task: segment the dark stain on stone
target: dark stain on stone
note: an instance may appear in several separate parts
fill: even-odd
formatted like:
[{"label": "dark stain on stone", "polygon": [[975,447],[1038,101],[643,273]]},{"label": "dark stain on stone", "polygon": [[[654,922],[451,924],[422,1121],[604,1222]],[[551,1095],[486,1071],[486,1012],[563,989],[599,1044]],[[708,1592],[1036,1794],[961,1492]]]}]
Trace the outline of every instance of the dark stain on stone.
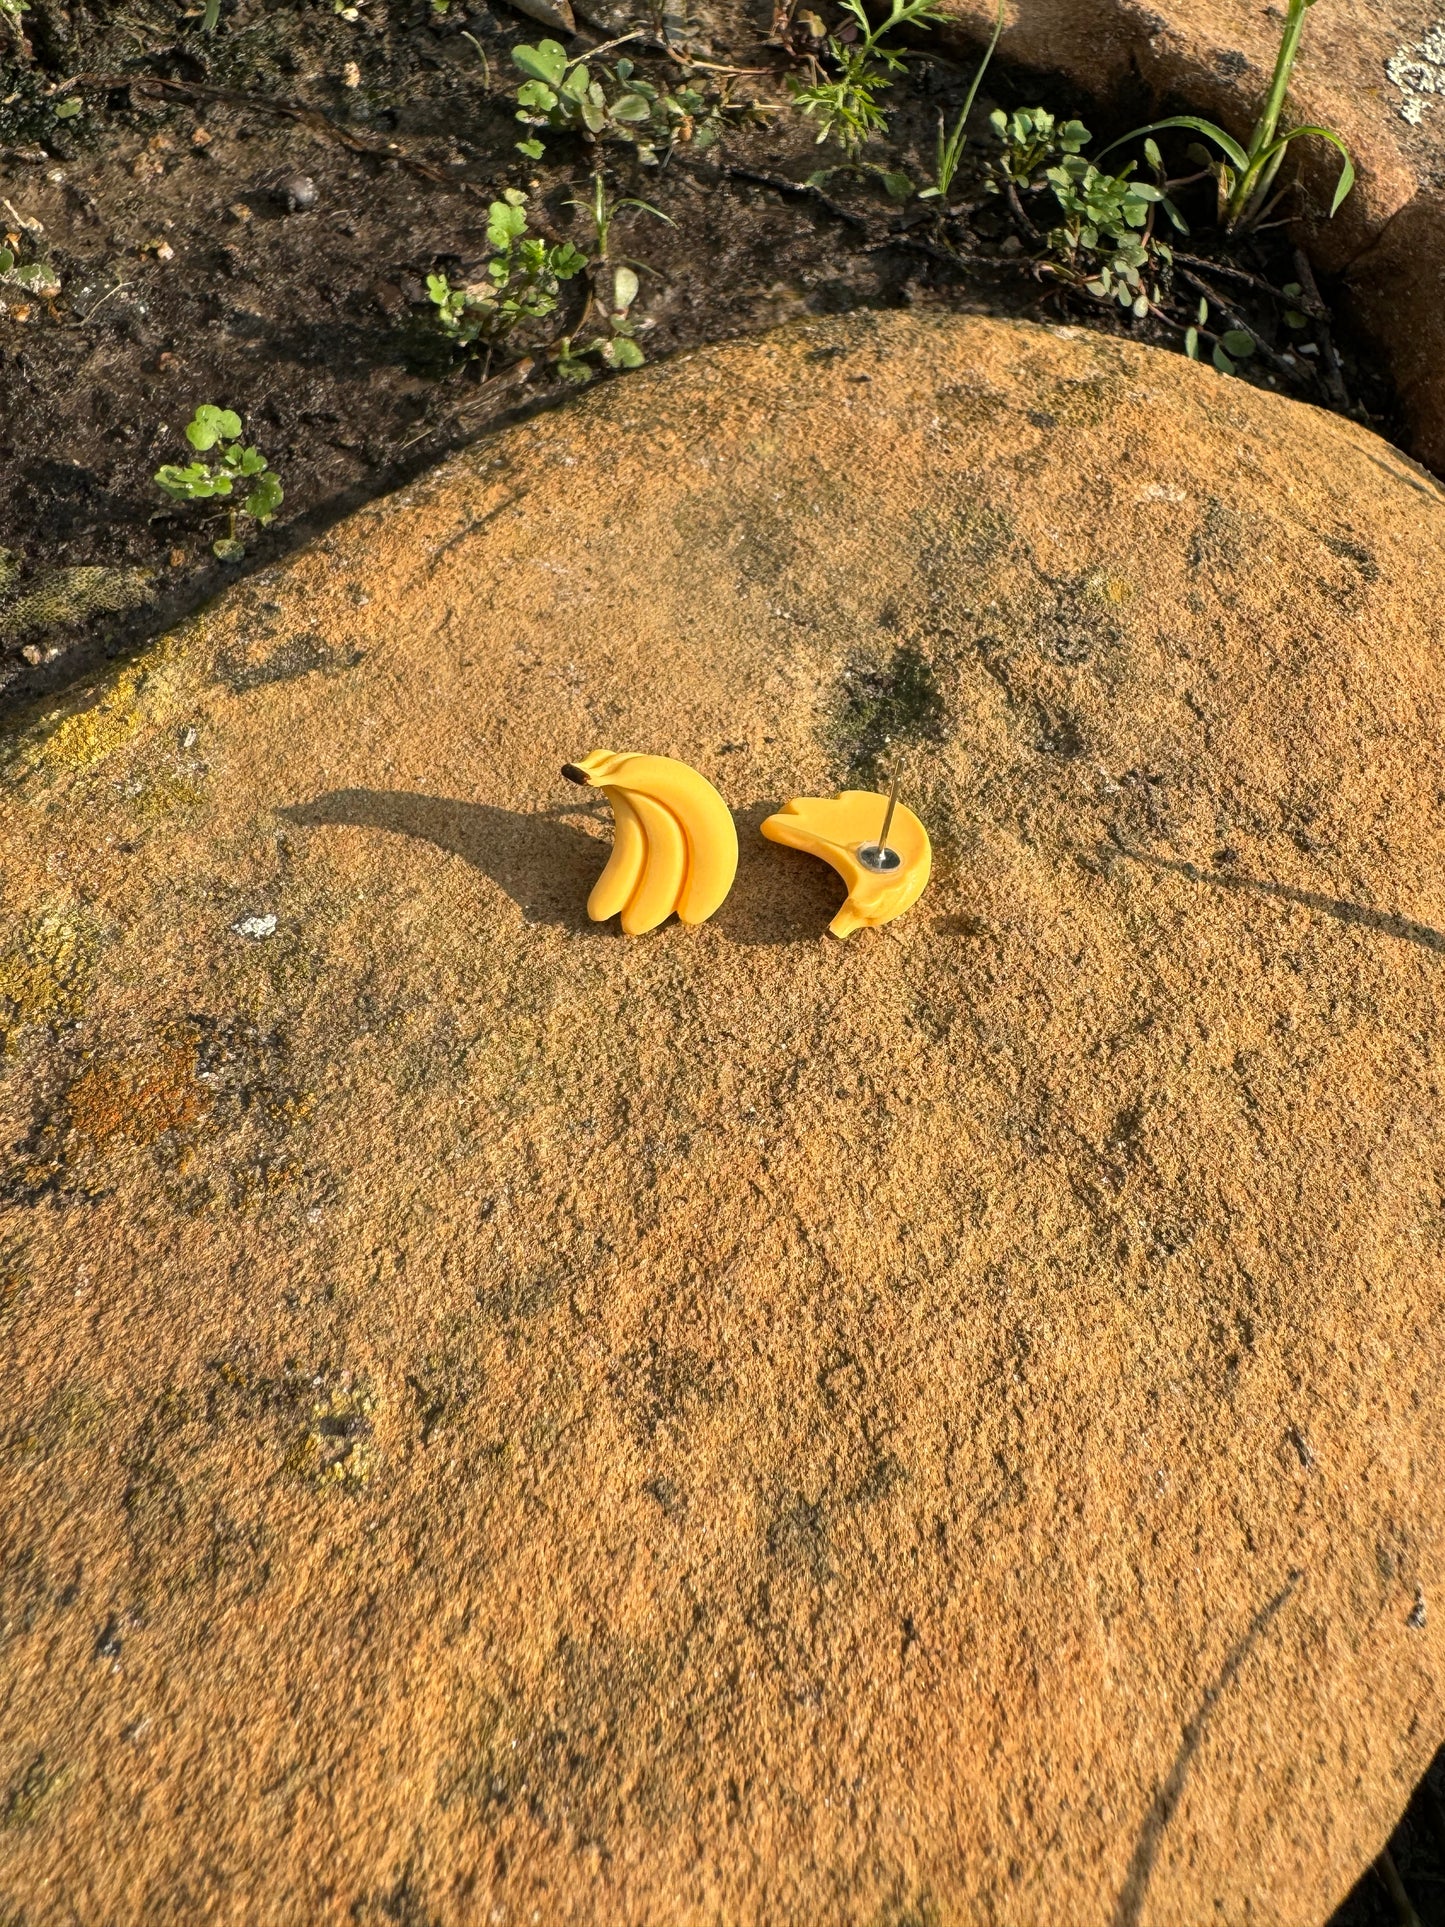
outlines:
[{"label": "dark stain on stone", "polygon": [[1037,732],[1037,747],[1041,753],[1066,759],[1078,758],[1087,752],[1087,743],[1080,726],[1075,718],[1064,712],[1058,712],[1041,703],[1036,706]]},{"label": "dark stain on stone", "polygon": [[1206,503],[1202,519],[1192,538],[1188,555],[1188,566],[1194,570],[1217,568],[1234,574],[1246,565],[1248,537],[1244,519],[1236,509],[1216,497],[1209,497]]},{"label": "dark stain on stone", "polygon": [[800,1494],[780,1507],[769,1525],[767,1536],[768,1553],[783,1563],[806,1570],[820,1584],[831,1576],[828,1555],[828,1525],[823,1502],[812,1503]]},{"label": "dark stain on stone", "polygon": [[838,490],[818,475],[810,488],[784,477],[765,486],[744,484],[726,496],[684,498],[675,511],[675,527],[688,548],[725,559],[743,584],[780,589],[805,549],[804,531],[814,519],[814,507],[833,510],[838,506]]},{"label": "dark stain on stone", "polygon": [[1033,625],[1041,655],[1063,666],[1077,667],[1119,644],[1121,631],[1102,602],[1096,584],[1089,578],[1050,585],[1051,591],[1040,602]]},{"label": "dark stain on stone", "polygon": [[945,706],[932,666],[915,645],[899,644],[884,665],[856,664],[843,674],[837,734],[850,779],[870,784],[878,779],[880,764],[896,749],[942,740]]},{"label": "dark stain on stone", "polygon": [[1366,583],[1374,583],[1379,579],[1380,570],[1372,552],[1362,544],[1345,539],[1321,535],[1320,539],[1326,548],[1340,558],[1352,564]]},{"label": "dark stain on stone", "polygon": [[900,1486],[908,1481],[909,1474],[902,1462],[893,1453],[882,1453],[873,1460],[857,1487],[849,1496],[849,1503],[866,1508],[878,1503]]},{"label": "dark stain on stone", "polygon": [[722,1362],[687,1346],[669,1347],[654,1338],[628,1352],[608,1379],[613,1392],[631,1408],[640,1436],[647,1441],[666,1427],[675,1426],[723,1404],[733,1392],[733,1383]]},{"label": "dark stain on stone", "polygon": [[258,661],[252,662],[239,655],[229,655],[217,660],[217,680],[236,694],[245,694],[267,685],[298,679],[314,673],[337,674],[358,666],[365,657],[359,649],[336,650],[314,634],[299,633],[280,645]]},{"label": "dark stain on stone", "polygon": [[478,1308],[504,1328],[532,1322],[551,1310],[563,1295],[563,1281],[554,1273],[514,1273],[508,1274],[498,1286],[477,1291]]}]

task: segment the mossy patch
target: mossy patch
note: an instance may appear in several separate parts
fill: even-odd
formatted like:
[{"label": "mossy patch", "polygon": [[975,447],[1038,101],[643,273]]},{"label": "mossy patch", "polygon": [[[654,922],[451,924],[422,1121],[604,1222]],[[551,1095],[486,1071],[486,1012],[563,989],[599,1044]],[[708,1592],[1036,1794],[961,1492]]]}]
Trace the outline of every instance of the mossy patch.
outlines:
[{"label": "mossy patch", "polygon": [[146,822],[157,822],[197,810],[206,801],[206,792],[198,774],[191,771],[147,771],[126,784],[125,795],[132,801],[135,815]]},{"label": "mossy patch", "polygon": [[377,1398],[365,1380],[331,1389],[313,1403],[309,1418],[289,1447],[283,1469],[317,1486],[357,1490],[369,1483],[375,1468],[372,1419],[377,1407]]},{"label": "mossy patch", "polygon": [[120,672],[101,691],[91,690],[75,701],[49,712],[22,734],[0,770],[0,776],[18,786],[28,778],[77,773],[99,766],[131,740],[152,715],[159,672],[185,652],[184,631],[167,635]]},{"label": "mossy patch", "polygon": [[1124,373],[1104,369],[1081,377],[1043,378],[1037,392],[1037,408],[1032,418],[1037,426],[1096,427],[1110,419],[1125,403],[1132,389],[1132,383]]},{"label": "mossy patch", "polygon": [[953,385],[939,391],[934,404],[938,413],[949,425],[980,429],[991,427],[1011,411],[1013,405],[1006,394],[984,383],[975,381]]},{"label": "mossy patch", "polygon": [[57,910],[40,912],[13,935],[0,953],[0,1056],[8,1051],[19,1032],[27,1026],[53,1024],[74,1020],[83,1013],[92,988],[100,945],[99,933],[79,916]]},{"label": "mossy patch", "polygon": [[946,708],[932,665],[914,644],[899,643],[885,664],[853,664],[843,675],[835,729],[837,747],[844,760],[849,782],[871,785],[880,779],[880,767],[893,751],[942,740]]},{"label": "mossy patch", "polygon": [[62,1791],[71,1777],[69,1769],[63,1765],[50,1766],[44,1753],[40,1752],[33,1757],[11,1784],[0,1812],[0,1827],[10,1831],[23,1830],[38,1821],[54,1797]]},{"label": "mossy patch", "polygon": [[67,1449],[91,1447],[100,1443],[109,1409],[104,1398],[88,1387],[79,1385],[57,1388],[39,1411],[17,1423],[5,1440],[5,1456],[19,1462],[42,1462]]}]

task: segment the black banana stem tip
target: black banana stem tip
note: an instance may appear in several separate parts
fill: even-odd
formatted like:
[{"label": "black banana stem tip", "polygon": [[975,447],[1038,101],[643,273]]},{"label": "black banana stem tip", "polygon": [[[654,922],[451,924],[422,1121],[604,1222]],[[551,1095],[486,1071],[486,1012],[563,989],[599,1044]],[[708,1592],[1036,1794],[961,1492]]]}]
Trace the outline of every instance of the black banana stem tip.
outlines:
[{"label": "black banana stem tip", "polygon": [[589,779],[586,773],[575,764],[569,763],[562,766],[561,774],[564,778],[572,783],[584,786],[589,786]]}]

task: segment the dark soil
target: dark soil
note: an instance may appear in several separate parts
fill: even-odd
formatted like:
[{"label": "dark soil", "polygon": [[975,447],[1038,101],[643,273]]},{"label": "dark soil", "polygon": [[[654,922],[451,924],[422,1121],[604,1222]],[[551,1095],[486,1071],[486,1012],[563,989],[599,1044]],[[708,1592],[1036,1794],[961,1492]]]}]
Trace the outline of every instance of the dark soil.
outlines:
[{"label": "dark soil", "polygon": [[[549,133],[543,163],[518,154],[511,46],[547,31],[504,6],[453,0],[439,19],[428,0],[363,0],[353,23],[334,10],[345,0],[223,0],[215,33],[177,0],[119,0],[107,5],[45,1],[24,16],[32,56],[10,61],[0,106],[0,195],[22,259],[46,258],[62,289],[51,299],[0,291],[0,545],[0,710],[69,681],[207,597],[237,568],[256,567],[512,412],[566,392],[540,347],[576,326],[585,280],[568,284],[560,311],[490,364],[456,353],[438,330],[424,281],[431,271],[468,280],[487,258],[487,204],[506,185],[530,191],[535,230],[588,245],[588,219],[572,204],[600,165],[612,192],[651,201],[672,225],[633,210],[619,216],[613,250],[644,262],[638,313],[648,358],[811,312],[914,303],[1075,321],[1178,347],[1199,298],[1191,273],[1223,295],[1264,345],[1246,373],[1391,428],[1390,395],[1346,343],[1340,369],[1324,326],[1290,337],[1281,303],[1240,275],[1280,285],[1298,272],[1281,232],[1227,254],[1195,189],[1183,198],[1202,225],[1188,247],[1225,265],[1179,270],[1171,319],[1142,320],[1040,275],[1027,214],[991,188],[989,107],[1043,102],[1112,135],[1160,103],[1131,102],[1122,121],[1039,77],[992,68],[948,216],[890,200],[875,174],[835,174],[820,193],[787,185],[842,159],[789,104],[787,82],[811,44],[799,27],[779,46],[765,0],[721,0],[687,22],[661,6],[626,50],[661,87],[690,83],[728,107],[725,136],[705,153],[682,144],[658,167],[639,166],[631,148]],[[246,562],[221,565],[210,552],[226,521],[214,504],[174,504],[152,482],[157,466],[189,456],[180,431],[201,401],[234,408],[282,478],[287,498],[273,526],[248,534]],[[889,96],[890,135],[867,149],[868,159],[929,179],[938,111],[955,114],[977,56],[932,40]],[[591,12],[572,49],[639,29]],[[55,578],[54,571],[98,567],[124,574]]]},{"label": "dark soil", "polygon": [[[424,281],[433,272],[463,283],[485,262],[488,202],[506,185],[529,191],[535,230],[587,247],[591,229],[574,201],[600,167],[611,193],[649,200],[671,224],[633,210],[619,216],[613,251],[640,261],[642,340],[649,358],[813,312],[915,304],[1071,321],[1179,348],[1204,283],[1263,344],[1242,374],[1395,431],[1395,404],[1367,346],[1331,333],[1328,285],[1308,329],[1291,332],[1275,290],[1302,273],[1282,230],[1231,248],[1212,227],[1200,189],[1182,197],[1195,228],[1163,314],[1138,320],[1041,274],[1029,210],[991,189],[989,108],[1043,103],[1109,137],[1178,102],[1087,103],[1046,76],[991,69],[947,216],[889,200],[876,174],[835,174],[819,192],[800,183],[841,159],[790,106],[786,82],[810,48],[799,27],[780,46],[766,0],[713,0],[685,21],[666,3],[632,21],[588,11],[572,51],[641,29],[627,51],[660,86],[694,85],[729,109],[724,137],[704,153],[683,144],[659,168],[640,167],[629,148],[551,134],[542,163],[518,154],[511,47],[548,29],[484,1],[362,0],[352,23],[328,0],[223,0],[215,33],[178,0],[44,1],[23,16],[30,53],[0,52],[0,229],[60,278],[58,296],[0,295],[0,715],[130,649],[243,570],[260,566],[517,410],[562,397],[546,344],[575,327],[586,293],[580,279],[549,322],[485,364],[455,351],[438,330]],[[210,504],[174,504],[151,479],[160,463],[187,459],[181,428],[203,401],[234,408],[284,481],[286,502],[272,527],[248,534],[245,563],[221,565],[210,551],[227,522]],[[933,41],[889,95],[890,133],[866,158],[929,180],[938,111],[956,115],[977,55]],[[1445,1765],[1438,1759],[1391,1841],[1395,1865],[1424,1923],[1445,1922]],[[1336,1916],[1332,1927],[1379,1927],[1401,1918],[1380,1872],[1370,1870]]]}]

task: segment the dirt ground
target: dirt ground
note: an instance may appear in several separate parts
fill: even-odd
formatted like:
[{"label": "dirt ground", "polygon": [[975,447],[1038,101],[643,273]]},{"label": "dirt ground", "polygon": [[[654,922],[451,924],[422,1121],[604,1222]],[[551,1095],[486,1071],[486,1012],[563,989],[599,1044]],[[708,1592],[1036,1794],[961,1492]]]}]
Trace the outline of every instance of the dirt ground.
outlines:
[{"label": "dirt ground", "polygon": [[[10,61],[0,108],[0,194],[21,257],[46,261],[60,292],[38,298],[7,286],[0,331],[0,649],[0,709],[67,682],[193,607],[236,571],[210,553],[226,522],[213,505],[171,502],[151,479],[160,464],[186,459],[181,429],[202,401],[234,408],[283,481],[286,502],[273,525],[248,540],[245,569],[266,562],[521,407],[545,406],[569,391],[535,350],[576,324],[584,283],[568,283],[559,312],[486,368],[442,336],[425,285],[432,272],[461,284],[482,270],[489,200],[506,186],[528,193],[535,231],[586,244],[589,218],[576,203],[599,168],[612,196],[645,198],[665,220],[635,208],[619,214],[612,250],[639,263],[638,337],[649,359],[809,313],[916,304],[1067,320],[1178,347],[1197,295],[1181,278],[1170,318],[1143,320],[1039,277],[1027,215],[991,188],[989,108],[1042,101],[1111,135],[1165,104],[1142,99],[1102,109],[1040,76],[991,68],[948,218],[916,199],[899,208],[878,181],[881,166],[929,179],[938,114],[956,114],[975,56],[930,36],[889,96],[890,132],[866,150],[873,173],[834,173],[820,190],[792,185],[842,158],[790,104],[787,84],[817,43],[797,24],[779,39],[767,5],[736,0],[635,25],[584,9],[573,49],[632,34],[626,51],[657,84],[702,91],[722,134],[709,148],[682,142],[656,166],[639,165],[630,147],[549,133],[544,161],[519,154],[512,47],[547,30],[504,5],[364,2],[349,21],[327,0],[283,6],[225,0],[214,33],[164,0],[65,9],[50,1],[24,16],[31,58]],[[1191,248],[1224,264],[1213,283],[1268,347],[1245,373],[1391,430],[1393,403],[1364,346],[1287,335],[1279,302],[1249,283],[1250,273],[1278,288],[1298,271],[1282,229],[1226,250],[1193,188]]]}]

